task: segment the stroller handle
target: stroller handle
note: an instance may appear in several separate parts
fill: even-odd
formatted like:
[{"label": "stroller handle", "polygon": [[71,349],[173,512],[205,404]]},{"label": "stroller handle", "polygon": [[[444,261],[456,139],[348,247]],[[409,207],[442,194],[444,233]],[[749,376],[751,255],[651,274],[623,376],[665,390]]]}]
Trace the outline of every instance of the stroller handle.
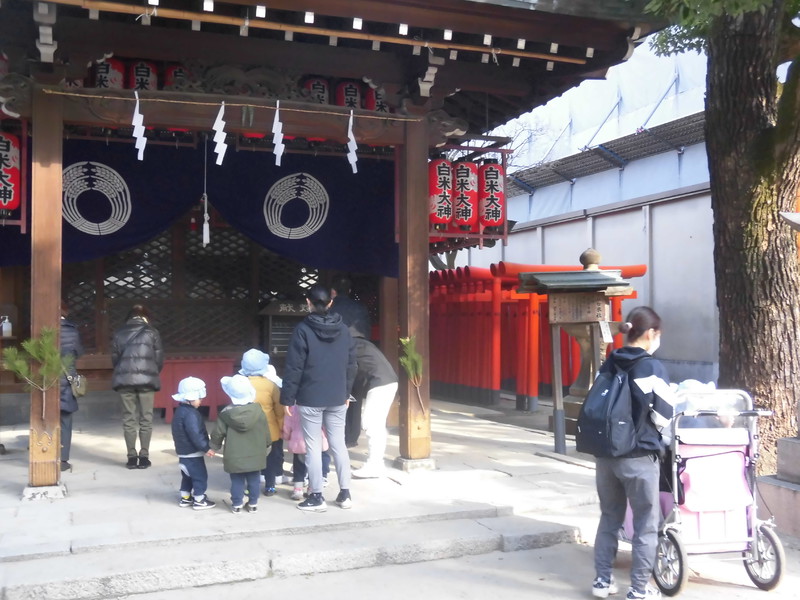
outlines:
[{"label": "stroller handle", "polygon": [[773,411],[766,409],[760,409],[745,410],[741,411],[724,409],[720,410],[709,410],[705,409],[697,410],[691,410],[679,412],[674,416],[686,416],[690,417],[703,416],[720,416],[718,415],[737,417],[735,416],[754,417],[752,416],[764,417],[773,416]]}]

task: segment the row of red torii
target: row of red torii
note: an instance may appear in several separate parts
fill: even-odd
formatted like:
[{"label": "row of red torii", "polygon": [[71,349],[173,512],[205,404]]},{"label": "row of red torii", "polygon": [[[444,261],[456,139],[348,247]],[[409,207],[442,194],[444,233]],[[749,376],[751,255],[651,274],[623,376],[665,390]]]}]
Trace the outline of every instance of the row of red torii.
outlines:
[{"label": "row of red torii", "polygon": [[[548,294],[518,293],[519,274],[535,272],[580,271],[583,267],[572,265],[528,265],[500,262],[487,268],[465,267],[430,272],[430,348],[431,392],[434,397],[458,399],[479,404],[497,404],[501,390],[512,388],[516,396],[516,407],[521,410],[535,410],[540,390],[548,390],[552,383],[552,367],[553,363],[548,316]],[[581,366],[580,351],[577,342],[562,330],[561,357],[562,381],[571,383],[575,381]],[[647,265],[603,266],[601,270],[620,270],[624,279],[644,276]],[[636,292],[632,290],[628,294],[610,297],[612,321],[622,321],[622,300],[636,298]],[[624,341],[619,333],[610,347],[620,347]]]}]

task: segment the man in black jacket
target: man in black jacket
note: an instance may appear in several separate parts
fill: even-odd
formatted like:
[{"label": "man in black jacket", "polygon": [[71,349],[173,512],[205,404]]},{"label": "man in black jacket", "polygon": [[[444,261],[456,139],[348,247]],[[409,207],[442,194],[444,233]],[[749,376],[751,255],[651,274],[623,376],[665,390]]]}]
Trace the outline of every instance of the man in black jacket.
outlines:
[{"label": "man in black jacket", "polygon": [[377,478],[385,476],[384,456],[387,442],[386,420],[398,388],[398,378],[392,366],[379,349],[370,341],[356,334],[353,338],[356,350],[357,372],[353,390],[359,389],[364,398],[362,419],[368,442],[368,450],[367,459],[363,467],[352,472],[354,478]]},{"label": "man in black jacket", "polygon": [[[370,319],[368,309],[361,303],[349,297],[352,286],[350,279],[342,277],[333,282],[330,294],[332,301],[330,312],[341,316],[344,323],[350,330],[352,336],[370,339]],[[355,394],[358,390],[354,388],[354,396],[357,401],[349,404],[347,411],[345,425],[345,441],[348,448],[357,446],[362,426],[362,405],[366,392]]]},{"label": "man in black jacket", "polygon": [[[111,387],[121,395],[123,418],[123,429],[128,458],[126,466],[130,469],[145,469],[152,465],[149,459],[149,447],[152,434],[153,409],[155,392],[161,388],[160,375],[163,365],[164,357],[160,335],[156,329],[150,325],[147,311],[142,305],[136,304],[131,309],[123,326],[116,331],[113,338],[111,358],[114,368]],[[137,454],[136,445],[137,436],[140,443],[140,449]]]},{"label": "man in black jacket", "polygon": [[[66,375],[62,374],[59,384],[60,400],[61,446],[61,471],[71,470],[71,466],[69,462],[71,446],[73,413],[78,410],[78,404]],[[77,374],[74,363],[84,352],[77,326],[67,318],[69,314],[69,308],[66,303],[62,301],[61,308],[60,333],[60,352],[62,357],[72,356],[71,366],[68,372],[71,377]]]}]

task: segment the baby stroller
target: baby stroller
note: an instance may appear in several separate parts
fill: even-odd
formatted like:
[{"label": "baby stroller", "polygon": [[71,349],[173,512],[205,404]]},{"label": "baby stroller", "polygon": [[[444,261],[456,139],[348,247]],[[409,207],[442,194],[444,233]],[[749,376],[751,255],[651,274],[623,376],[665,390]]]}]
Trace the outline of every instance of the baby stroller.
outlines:
[{"label": "baby stroller", "polygon": [[774,519],[759,520],[757,516],[756,463],[758,456],[758,417],[772,415],[771,411],[754,409],[749,395],[741,390],[679,391],[675,417],[671,424],[670,450],[662,466],[662,485],[661,504],[664,517],[660,529],[654,573],[655,582],[663,594],[670,596],[677,594],[688,578],[687,556],[691,554],[741,553],[747,574],[757,587],[764,590],[771,590],[779,584],[785,564],[784,549],[774,530]]}]

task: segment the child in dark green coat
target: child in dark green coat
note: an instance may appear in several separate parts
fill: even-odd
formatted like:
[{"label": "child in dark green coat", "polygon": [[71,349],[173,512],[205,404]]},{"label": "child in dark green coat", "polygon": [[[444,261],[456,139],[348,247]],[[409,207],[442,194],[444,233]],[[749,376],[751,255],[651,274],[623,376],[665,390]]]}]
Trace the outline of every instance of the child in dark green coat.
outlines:
[{"label": "child in dark green coat", "polygon": [[255,390],[247,377],[240,375],[221,378],[221,387],[233,402],[219,413],[215,432],[211,435],[209,457],[224,446],[223,459],[224,469],[231,477],[231,490],[232,512],[240,513],[244,505],[245,490],[249,500],[247,508],[249,512],[256,512],[260,489],[260,473],[264,466],[270,443],[268,423],[260,405],[254,403]]}]

